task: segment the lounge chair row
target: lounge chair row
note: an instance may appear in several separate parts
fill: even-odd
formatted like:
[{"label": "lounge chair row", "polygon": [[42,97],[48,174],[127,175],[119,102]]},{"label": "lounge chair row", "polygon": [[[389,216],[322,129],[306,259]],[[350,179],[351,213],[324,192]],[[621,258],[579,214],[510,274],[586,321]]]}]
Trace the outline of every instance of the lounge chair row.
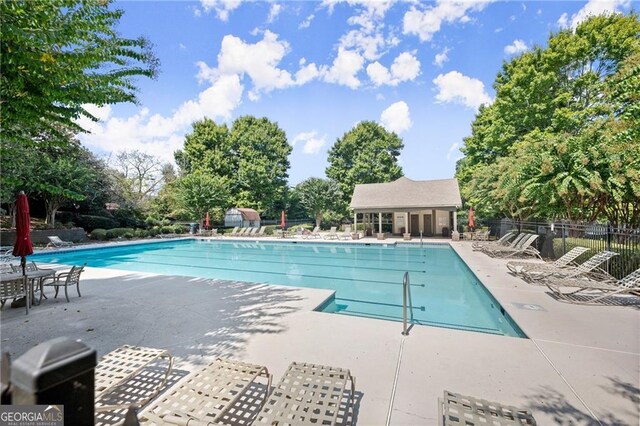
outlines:
[{"label": "lounge chair row", "polygon": [[[640,296],[640,268],[619,280],[615,279],[599,266],[615,257],[618,253],[607,251],[601,251],[579,264],[574,261],[589,249],[582,247],[575,247],[554,262],[546,263],[520,262],[510,261],[506,266],[512,274],[520,277],[528,283],[538,285],[545,285],[561,300],[579,304],[597,304],[610,297],[625,294]],[[584,298],[574,297],[579,293],[590,290],[597,292],[590,297]]]},{"label": "lounge chair row", "polygon": [[337,227],[333,226],[335,227],[331,227],[330,231],[322,236],[324,240],[330,240],[334,239],[339,240],[349,240],[353,239],[352,229],[351,226],[345,226],[344,232],[338,233],[337,231]]},{"label": "lounge chair row", "polygon": [[533,256],[541,258],[540,253],[532,244],[538,239],[538,234],[521,233],[509,232],[496,241],[477,241],[472,244],[473,250],[482,252],[492,257],[503,257],[507,258],[517,256]]},{"label": "lounge chair row", "polygon": [[236,225],[228,236],[237,237],[261,237],[266,236],[265,231],[267,226],[257,227],[245,227],[241,228]]},{"label": "lounge chair row", "polygon": [[[194,372],[170,388],[135,417],[130,409],[124,424],[158,424],[200,426],[216,424],[291,425],[329,425],[354,423],[355,378],[348,369],[308,363],[292,362],[279,382],[272,388],[272,376],[265,366],[229,359],[218,358],[213,362]],[[162,391],[166,384],[174,362],[168,352],[158,349],[124,346],[103,357],[96,369],[96,412],[101,413],[125,408],[128,406],[105,406],[101,404],[102,398],[120,385],[135,389],[137,384],[130,384],[128,380],[136,381],[141,369],[163,358],[167,364],[159,385],[154,389],[149,389],[134,406],[143,406]],[[445,391],[442,399],[438,399],[439,423],[446,426],[457,425],[464,418],[466,424],[483,424],[490,420],[491,424],[508,424],[535,425],[536,421],[530,412],[514,407]]]}]

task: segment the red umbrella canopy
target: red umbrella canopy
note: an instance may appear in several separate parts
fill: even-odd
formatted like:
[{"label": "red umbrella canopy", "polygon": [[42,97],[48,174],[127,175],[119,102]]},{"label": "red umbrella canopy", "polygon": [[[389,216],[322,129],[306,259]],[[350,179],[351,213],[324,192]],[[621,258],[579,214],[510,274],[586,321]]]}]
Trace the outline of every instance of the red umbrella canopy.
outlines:
[{"label": "red umbrella canopy", "polygon": [[206,215],[205,222],[204,226],[206,227],[204,228],[209,228],[210,226],[210,219],[209,212],[207,212]]},{"label": "red umbrella canopy", "polygon": [[469,221],[468,226],[471,228],[475,228],[474,217],[474,212],[473,207],[471,207],[469,213]]},{"label": "red umbrella canopy", "polygon": [[27,196],[21,191],[16,201],[16,239],[13,250],[13,255],[23,257],[33,253],[33,248],[30,236],[30,216]]},{"label": "red umbrella canopy", "polygon": [[282,210],[281,215],[281,226],[284,230],[286,224],[285,219],[285,212],[286,211]]}]

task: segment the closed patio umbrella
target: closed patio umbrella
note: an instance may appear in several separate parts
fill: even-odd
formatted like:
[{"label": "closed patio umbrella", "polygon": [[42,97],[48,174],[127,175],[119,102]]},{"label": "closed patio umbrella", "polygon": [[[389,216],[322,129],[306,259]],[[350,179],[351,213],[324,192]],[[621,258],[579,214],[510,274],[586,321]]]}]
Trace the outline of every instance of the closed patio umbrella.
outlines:
[{"label": "closed patio umbrella", "polygon": [[30,236],[30,214],[27,196],[21,190],[16,201],[16,239],[13,250],[13,256],[20,256],[23,275],[25,275],[26,260],[26,256],[33,253],[33,248]]},{"label": "closed patio umbrella", "polygon": [[286,211],[282,210],[281,215],[281,227],[284,231],[284,229],[286,225],[285,216],[285,212]]},{"label": "closed patio umbrella", "polygon": [[208,229],[210,226],[210,219],[209,212],[207,211],[205,219],[205,221],[204,225],[205,229]]},{"label": "closed patio umbrella", "polygon": [[474,212],[473,207],[470,207],[469,216],[468,226],[472,231],[475,227],[474,218]]}]

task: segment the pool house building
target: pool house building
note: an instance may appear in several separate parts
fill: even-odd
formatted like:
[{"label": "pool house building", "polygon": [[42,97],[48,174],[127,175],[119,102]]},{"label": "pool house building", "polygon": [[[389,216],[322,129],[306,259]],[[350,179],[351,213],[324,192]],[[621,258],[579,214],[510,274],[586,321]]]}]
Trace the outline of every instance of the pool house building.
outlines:
[{"label": "pool house building", "polygon": [[405,234],[419,236],[421,232],[425,236],[450,236],[452,231],[457,228],[457,220],[456,211],[462,204],[458,183],[456,179],[448,179],[416,181],[402,177],[392,182],[384,183],[362,184],[356,185],[350,205],[354,212],[354,225],[356,229],[359,222],[365,224],[365,229],[378,234],[390,233],[398,235]]}]

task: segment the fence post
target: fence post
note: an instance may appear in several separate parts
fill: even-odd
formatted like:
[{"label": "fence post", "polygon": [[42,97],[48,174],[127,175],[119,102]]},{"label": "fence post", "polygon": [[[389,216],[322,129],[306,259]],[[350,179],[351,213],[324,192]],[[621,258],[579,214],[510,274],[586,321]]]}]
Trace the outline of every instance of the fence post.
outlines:
[{"label": "fence post", "polygon": [[607,250],[610,251],[611,251],[611,242],[612,228],[611,223],[609,220],[607,223]]},{"label": "fence post", "polygon": [[566,220],[564,219],[562,219],[562,228],[561,226],[562,232],[562,253],[563,255],[566,254]]}]

